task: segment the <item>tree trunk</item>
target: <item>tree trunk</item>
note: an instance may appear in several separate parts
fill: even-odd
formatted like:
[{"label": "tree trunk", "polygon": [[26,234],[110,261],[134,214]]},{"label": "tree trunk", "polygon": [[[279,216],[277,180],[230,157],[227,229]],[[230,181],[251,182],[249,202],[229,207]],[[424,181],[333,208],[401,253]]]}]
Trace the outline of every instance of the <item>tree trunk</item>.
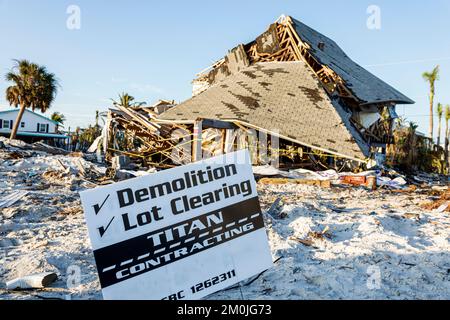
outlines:
[{"label": "tree trunk", "polygon": [[433,108],[434,104],[434,95],[433,91],[431,91],[430,96],[430,123],[429,134],[431,139],[433,140],[433,131],[434,125],[433,120],[434,112]]},{"label": "tree trunk", "polygon": [[442,119],[443,118],[439,117],[438,130],[437,141],[437,145],[440,146],[441,134],[441,125]]},{"label": "tree trunk", "polygon": [[448,160],[449,156],[449,135],[448,120],[446,120],[445,140],[445,161],[447,170],[447,174],[448,174],[449,162]]},{"label": "tree trunk", "polygon": [[26,109],[24,104],[20,104],[20,109],[17,117],[12,129],[10,137],[10,140],[15,139],[19,127],[25,110]]}]

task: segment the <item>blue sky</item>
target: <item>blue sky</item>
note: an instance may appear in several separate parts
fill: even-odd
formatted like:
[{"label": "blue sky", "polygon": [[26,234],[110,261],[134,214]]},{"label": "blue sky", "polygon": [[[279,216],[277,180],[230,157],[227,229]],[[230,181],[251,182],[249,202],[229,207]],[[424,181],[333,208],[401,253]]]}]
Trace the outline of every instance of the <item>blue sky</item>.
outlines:
[{"label": "blue sky", "polygon": [[[199,0],[186,1],[100,0],[41,0],[37,1],[13,0],[0,0],[0,110],[9,108],[4,98],[4,91],[7,86],[3,75],[12,67],[12,60],[25,58],[44,65],[60,79],[62,87],[51,110],[63,112],[69,120],[66,126],[85,126],[94,121],[95,110],[106,110],[118,93],[126,91],[135,96],[137,100],[151,103],[161,98],[183,101],[191,96],[191,81],[197,73],[225,55],[228,50],[240,43],[249,42],[261,33],[282,14],[291,15],[335,40],[354,60],[414,100],[415,106],[398,106],[398,113],[419,124],[421,131],[428,132],[428,87],[421,77],[423,71],[431,70],[438,63],[441,67],[441,79],[437,84],[437,101],[450,105],[450,0],[415,1],[397,0],[349,0],[343,1],[261,0],[229,1]],[[369,30],[365,24],[369,16],[366,11],[369,5],[378,5],[381,10],[381,30]],[[81,8],[81,30],[70,30],[65,26],[69,15],[65,12],[70,4]]]}]

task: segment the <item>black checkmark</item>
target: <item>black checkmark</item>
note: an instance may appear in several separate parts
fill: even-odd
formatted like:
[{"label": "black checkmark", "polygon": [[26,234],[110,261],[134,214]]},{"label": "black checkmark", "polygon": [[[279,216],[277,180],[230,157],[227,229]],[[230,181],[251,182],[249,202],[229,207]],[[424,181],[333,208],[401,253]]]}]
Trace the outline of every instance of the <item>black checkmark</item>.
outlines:
[{"label": "black checkmark", "polygon": [[108,193],[108,196],[106,198],[100,206],[97,204],[93,205],[94,210],[96,215],[98,214],[110,196]]},{"label": "black checkmark", "polygon": [[108,229],[115,217],[112,217],[112,218],[106,227],[107,228],[103,227],[104,226],[98,228],[99,232],[101,237],[103,237],[103,236]]}]

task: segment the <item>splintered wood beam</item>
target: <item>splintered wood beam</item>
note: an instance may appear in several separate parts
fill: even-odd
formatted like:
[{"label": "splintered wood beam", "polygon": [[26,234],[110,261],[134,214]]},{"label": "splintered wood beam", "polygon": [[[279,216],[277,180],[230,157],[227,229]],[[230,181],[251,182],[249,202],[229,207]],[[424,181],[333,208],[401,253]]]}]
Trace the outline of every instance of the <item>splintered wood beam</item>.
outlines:
[{"label": "splintered wood beam", "polygon": [[165,164],[161,162],[162,163],[148,162],[149,161],[145,162],[149,165],[150,165],[156,168],[167,169],[173,168],[177,166],[175,165]]},{"label": "splintered wood beam", "polygon": [[[118,147],[113,148],[109,148],[109,151],[119,152],[125,154],[126,152],[129,156],[138,157],[136,156],[150,158],[154,155],[161,155],[163,161],[169,160],[176,162],[176,160],[172,156],[172,151],[176,146],[171,139],[166,139],[159,135],[159,131],[154,130],[154,125],[152,120],[148,120],[140,117],[145,117],[142,115],[139,116],[134,110],[128,112],[124,111],[131,119],[124,119],[118,115],[116,121],[125,129],[123,131],[127,140],[130,142],[134,139],[140,142],[144,149],[120,151]],[[187,127],[181,126],[175,126],[183,129],[184,131],[188,132]],[[133,148],[130,143],[128,146],[125,146],[126,149],[131,149]],[[164,126],[169,126],[166,122]],[[147,154],[152,153],[152,156]],[[164,127],[157,125],[161,128]]]},{"label": "splintered wood beam", "polygon": [[133,158],[133,157],[136,158],[144,158],[144,156],[139,154],[134,153],[120,150],[112,148],[108,148],[108,150],[115,152],[113,153],[118,153],[126,155]]},{"label": "splintered wood beam", "polygon": [[201,120],[195,122],[194,127],[193,133],[192,158],[193,162],[201,161],[202,157],[202,139],[203,123]]},{"label": "splintered wood beam", "polygon": [[285,24],[289,33],[296,41],[298,46],[306,46],[306,45],[300,38],[297,33],[293,25],[292,19]]},{"label": "splintered wood beam", "polygon": [[[291,41],[290,45],[296,54],[296,58],[300,61],[303,60],[318,77],[324,84],[324,86],[328,91],[330,87],[325,85],[323,76],[319,75],[319,71],[323,69],[326,73],[326,81],[337,83],[333,88],[340,88],[342,93],[346,96],[354,99],[359,102],[359,101],[348,88],[344,85],[344,81],[332,70],[326,66],[319,63],[309,52],[309,45],[301,40],[296,31],[293,25],[292,19],[286,19],[283,24],[285,27],[285,31],[289,36],[285,39],[283,34],[282,42],[288,39]],[[321,68],[318,70],[316,69]]]},{"label": "splintered wood beam", "polygon": [[247,128],[238,122],[234,122],[235,125],[245,132],[248,133],[251,131],[249,130],[251,129]]},{"label": "splintered wood beam", "polygon": [[280,25],[278,30],[278,34],[280,41],[280,45],[285,42],[291,40],[288,38],[288,34],[285,27],[281,25]]},{"label": "splintered wood beam", "polygon": [[138,123],[145,127],[149,130],[154,132],[160,129],[159,125],[156,124],[149,121],[143,117],[143,116],[136,112],[122,106],[118,105],[119,110],[120,110],[125,113]]},{"label": "splintered wood beam", "polygon": [[331,188],[331,181],[329,180],[310,180],[300,179],[278,178],[263,178],[258,181],[260,184],[267,185],[272,185],[293,184],[301,184],[308,185],[317,186],[325,188]]}]

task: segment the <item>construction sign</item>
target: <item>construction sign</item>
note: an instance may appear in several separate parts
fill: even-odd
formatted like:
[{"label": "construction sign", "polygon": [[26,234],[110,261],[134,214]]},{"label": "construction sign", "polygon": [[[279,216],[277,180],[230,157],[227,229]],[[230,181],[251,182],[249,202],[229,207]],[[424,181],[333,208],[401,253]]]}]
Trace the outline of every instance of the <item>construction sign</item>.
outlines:
[{"label": "construction sign", "polygon": [[99,188],[82,192],[81,197],[96,262],[104,299],[167,300],[199,299],[253,276],[271,267],[272,259],[260,206],[248,151],[244,150],[184,166]]}]

